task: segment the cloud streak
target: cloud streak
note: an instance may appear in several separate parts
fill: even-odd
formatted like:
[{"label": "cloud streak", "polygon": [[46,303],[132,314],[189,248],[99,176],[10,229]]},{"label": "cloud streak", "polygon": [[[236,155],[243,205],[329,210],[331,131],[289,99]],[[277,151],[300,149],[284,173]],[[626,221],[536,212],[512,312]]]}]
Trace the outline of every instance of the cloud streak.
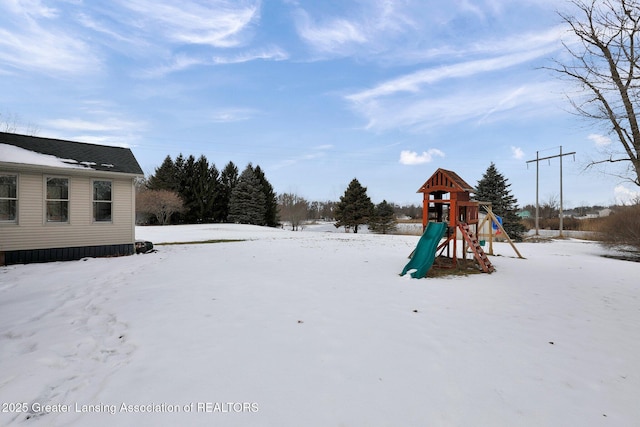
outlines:
[{"label": "cloud streak", "polygon": [[419,29],[409,12],[413,6],[407,7],[407,2],[399,2],[381,1],[363,3],[353,2],[340,9],[340,11],[332,15],[322,14],[314,14],[308,10],[302,8],[296,3],[297,8],[294,14],[294,24],[299,37],[316,53],[327,57],[362,56],[371,54],[375,55],[389,51],[396,40]]},{"label": "cloud streak", "polygon": [[211,121],[215,123],[227,123],[244,121],[249,120],[259,112],[253,109],[247,108],[228,108],[226,109],[221,109],[214,111],[211,115]]},{"label": "cloud streak", "polygon": [[243,34],[259,16],[259,3],[242,1],[237,2],[221,0],[207,2],[187,1],[176,3],[168,1],[130,0],[121,2],[122,6],[135,13],[143,28],[148,32],[160,34],[168,40],[180,44],[208,45],[219,48],[235,47],[244,44]]},{"label": "cloud streak", "polygon": [[227,56],[215,56],[212,62],[215,64],[235,64],[248,62],[256,60],[264,60],[281,61],[289,58],[289,54],[282,49],[276,46],[272,46],[261,49],[254,49],[249,51]]},{"label": "cloud streak", "polygon": [[98,70],[102,62],[88,44],[80,38],[76,37],[65,29],[57,26],[56,18],[58,14],[57,10],[43,6],[38,2],[33,2],[32,8],[23,8],[21,2],[8,3],[8,7],[3,10],[0,4],[0,13],[5,13],[5,21],[0,23],[0,64],[0,69],[4,68],[6,72],[13,72],[17,70],[35,71],[60,77],[85,73]]},{"label": "cloud streak", "polygon": [[[514,89],[506,84],[492,87],[452,88],[450,93],[435,95],[427,91],[408,97],[397,96],[351,104],[352,110],[367,120],[366,129],[374,131],[385,131],[397,129],[413,132],[423,132],[436,127],[444,127],[453,124],[467,122],[469,126],[476,126],[505,119],[509,117],[516,117],[520,120],[534,116],[541,117],[552,113],[548,106],[562,99],[555,91],[555,84],[543,83],[530,83],[518,89],[519,97],[511,97]],[[503,102],[508,98],[510,102]]]},{"label": "cloud streak", "polygon": [[316,50],[322,52],[334,52],[343,51],[353,45],[359,45],[367,42],[367,38],[363,31],[358,24],[345,19],[337,18],[323,24],[314,23],[306,12],[302,11],[298,12],[297,29],[300,37],[312,46]]},{"label": "cloud streak", "polygon": [[545,49],[502,56],[498,57],[464,62],[433,68],[429,68],[381,83],[373,88],[346,96],[346,99],[355,103],[362,103],[382,97],[394,95],[401,92],[415,93],[420,91],[423,86],[430,85],[444,80],[470,77],[477,74],[501,70],[528,62],[549,52]]}]

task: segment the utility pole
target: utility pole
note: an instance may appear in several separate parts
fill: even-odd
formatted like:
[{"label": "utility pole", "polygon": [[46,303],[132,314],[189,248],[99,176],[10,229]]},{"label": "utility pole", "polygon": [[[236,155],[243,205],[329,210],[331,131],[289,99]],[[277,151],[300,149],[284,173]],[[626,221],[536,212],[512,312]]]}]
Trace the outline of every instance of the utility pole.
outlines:
[{"label": "utility pole", "polygon": [[564,153],[562,151],[562,146],[560,146],[560,154],[541,158],[539,156],[539,151],[536,152],[536,159],[530,160],[526,162],[528,164],[536,161],[536,214],[535,223],[536,231],[535,235],[539,236],[539,224],[538,220],[539,214],[539,162],[542,160],[549,160],[555,158],[560,158],[560,198],[559,221],[559,237],[563,237],[563,179],[562,160],[563,156],[574,155],[574,161],[576,152]]}]

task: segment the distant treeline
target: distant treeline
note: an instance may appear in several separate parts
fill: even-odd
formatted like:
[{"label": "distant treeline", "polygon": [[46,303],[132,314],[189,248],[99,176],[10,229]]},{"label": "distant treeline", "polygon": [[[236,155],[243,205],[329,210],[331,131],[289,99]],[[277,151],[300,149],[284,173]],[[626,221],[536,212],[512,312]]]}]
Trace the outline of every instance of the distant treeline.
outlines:
[{"label": "distant treeline", "polygon": [[[335,219],[335,208],[337,201],[307,201],[298,195],[288,194],[277,195],[259,165],[254,167],[250,162],[240,174],[238,167],[231,160],[221,171],[202,154],[198,159],[191,155],[185,158],[181,153],[174,160],[168,155],[160,166],[139,187],[137,210],[145,218],[139,218],[139,222],[180,223],[214,223],[229,222],[271,226],[278,226],[281,220],[288,221],[293,199],[300,219],[304,221],[325,220],[331,221]],[[392,205],[397,218],[422,219],[422,207],[417,205]]]}]

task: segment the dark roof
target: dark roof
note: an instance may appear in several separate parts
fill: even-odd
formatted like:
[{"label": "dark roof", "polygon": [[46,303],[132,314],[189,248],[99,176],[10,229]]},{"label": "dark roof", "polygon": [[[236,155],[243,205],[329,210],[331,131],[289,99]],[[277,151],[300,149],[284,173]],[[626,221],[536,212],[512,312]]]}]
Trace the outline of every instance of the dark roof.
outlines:
[{"label": "dark roof", "polygon": [[77,142],[55,139],[0,132],[0,144],[9,144],[27,150],[47,155],[51,155],[61,159],[67,163],[84,165],[93,170],[114,172],[143,175],[142,170],[130,149],[124,148]]},{"label": "dark roof", "polygon": [[420,188],[417,192],[429,193],[433,191],[460,192],[474,192],[475,190],[455,172],[439,168]]}]

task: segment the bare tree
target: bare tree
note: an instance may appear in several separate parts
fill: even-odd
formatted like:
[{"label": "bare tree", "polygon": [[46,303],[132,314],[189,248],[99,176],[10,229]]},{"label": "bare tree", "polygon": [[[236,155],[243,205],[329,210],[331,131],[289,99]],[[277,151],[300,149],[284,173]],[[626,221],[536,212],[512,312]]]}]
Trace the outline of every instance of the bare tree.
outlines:
[{"label": "bare tree", "polygon": [[541,217],[549,219],[557,216],[559,212],[559,199],[556,194],[552,194],[548,196],[547,201],[544,201],[540,207],[540,213]]},{"label": "bare tree", "polygon": [[136,196],[136,212],[150,214],[156,217],[161,226],[168,224],[172,215],[183,211],[184,207],[183,203],[177,193],[166,190],[140,190]]},{"label": "bare tree", "polygon": [[9,115],[0,113],[0,131],[8,133],[15,133],[18,128],[18,123],[17,118],[15,114]]},{"label": "bare tree", "polygon": [[[7,133],[17,133],[19,132],[27,135],[34,136],[39,133],[39,128],[35,125],[29,122],[23,125],[19,117],[15,114],[6,114],[0,113],[0,131]],[[21,127],[25,130],[20,131]]]},{"label": "bare tree", "polygon": [[580,85],[582,89],[581,94],[570,97],[571,103],[579,115],[596,122],[604,122],[621,146],[622,150],[611,150],[605,159],[592,161],[587,167],[607,163],[619,163],[627,165],[627,171],[619,176],[640,186],[640,132],[637,115],[640,97],[640,0],[570,0],[569,3],[576,7],[576,15],[560,13],[561,18],[569,25],[571,34],[577,37],[576,43],[566,41],[564,45],[571,59],[565,62],[556,61],[556,66],[550,68]]},{"label": "bare tree", "polygon": [[297,230],[301,224],[308,216],[309,204],[304,198],[292,193],[284,193],[277,196],[280,217],[290,223],[293,231]]}]

